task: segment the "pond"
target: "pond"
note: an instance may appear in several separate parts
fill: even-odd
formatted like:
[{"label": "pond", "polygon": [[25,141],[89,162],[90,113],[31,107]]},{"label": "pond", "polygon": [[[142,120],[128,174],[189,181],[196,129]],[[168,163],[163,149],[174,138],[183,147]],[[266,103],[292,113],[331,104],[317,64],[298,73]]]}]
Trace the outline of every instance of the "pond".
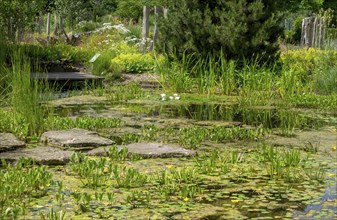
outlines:
[{"label": "pond", "polygon": [[306,109],[284,109],[273,107],[264,107],[244,108],[235,103],[212,103],[198,102],[192,103],[147,101],[134,103],[120,102],[111,102],[98,98],[97,102],[64,103],[55,107],[54,114],[59,117],[79,118],[84,117],[103,118],[120,118],[122,122],[117,128],[98,128],[98,133],[113,140],[120,145],[137,142],[160,142],[174,144],[197,151],[197,156],[186,158],[132,158],[124,157],[121,151],[110,152],[106,158],[89,156],[79,153],[72,157],[71,162],[65,166],[48,167],[47,171],[53,174],[53,181],[43,196],[29,199],[24,219],[56,219],[49,216],[65,214],[65,219],[253,219],[335,219],[337,215],[337,187],[336,183],[337,157],[333,147],[336,145],[336,115]]}]

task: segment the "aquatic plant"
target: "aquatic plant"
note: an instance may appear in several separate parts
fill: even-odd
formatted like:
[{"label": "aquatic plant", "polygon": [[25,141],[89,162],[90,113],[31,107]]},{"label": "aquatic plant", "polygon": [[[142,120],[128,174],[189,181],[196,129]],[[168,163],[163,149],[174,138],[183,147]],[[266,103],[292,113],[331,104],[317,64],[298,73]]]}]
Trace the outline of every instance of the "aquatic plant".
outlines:
[{"label": "aquatic plant", "polygon": [[57,191],[55,195],[56,199],[57,202],[60,207],[62,207],[63,204],[65,199],[63,191],[63,183],[60,181],[56,181],[57,189]]},{"label": "aquatic plant", "polygon": [[[227,151],[223,152],[217,149],[210,152],[211,153],[206,153],[201,156],[194,158],[194,162],[197,168],[197,171],[204,174],[210,175],[214,175],[225,174],[229,172],[231,167],[230,164],[232,161],[230,160],[234,157],[231,157],[231,153]],[[235,161],[235,163],[237,158],[236,156]]]},{"label": "aquatic plant", "polygon": [[305,174],[310,180],[317,181],[319,183],[323,183],[324,181],[324,180],[326,173],[325,169],[321,167],[313,167],[309,168],[305,168],[303,169],[305,173]]},{"label": "aquatic plant", "polygon": [[[5,73],[7,76],[7,82],[8,82],[6,90],[8,91],[8,102],[10,106],[10,116],[12,119],[10,129],[11,127],[12,132],[17,133],[21,138],[25,139],[30,136],[38,136],[45,130],[44,117],[50,117],[52,110],[46,103],[50,97],[50,89],[47,82],[41,82],[31,79],[30,75],[31,71],[31,66],[29,60],[24,56],[22,51],[20,51],[14,53],[12,59],[12,64],[11,68],[5,68]],[[45,94],[42,98],[41,94]]]},{"label": "aquatic plant", "polygon": [[140,98],[144,96],[145,94],[145,92],[144,92],[139,84],[140,83],[133,82],[126,85],[116,86],[115,86],[110,90],[107,91],[108,95],[107,96],[108,100],[112,102],[126,102],[130,100]]},{"label": "aquatic plant", "polygon": [[91,203],[92,199],[91,195],[85,192],[83,193],[77,192],[73,192],[69,195],[71,195],[75,201],[77,205],[77,210],[74,212],[78,214],[80,213],[83,213],[89,211],[90,201]]},{"label": "aquatic plant", "polygon": [[25,215],[27,209],[30,205],[31,198],[36,198],[43,197],[49,191],[49,187],[52,183],[52,174],[47,171],[45,166],[32,167],[30,166],[34,163],[30,160],[20,159],[16,165],[12,166],[8,164],[3,160],[1,162],[1,166],[4,168],[0,170],[0,219],[11,217],[17,220],[20,214]]},{"label": "aquatic plant", "polygon": [[65,218],[66,212],[62,211],[64,210],[56,211],[52,208],[48,211],[49,212],[45,214],[45,213],[40,212],[40,218],[43,220],[64,220]]},{"label": "aquatic plant", "polygon": [[312,153],[317,153],[319,151],[320,143],[318,142],[307,142],[302,148],[304,151]]},{"label": "aquatic plant", "polygon": [[125,161],[127,159],[128,155],[128,149],[125,147],[121,149],[118,148],[117,145],[115,145],[110,148],[109,149],[107,153],[109,158],[113,161]]},{"label": "aquatic plant", "polygon": [[117,187],[126,188],[140,187],[145,185],[148,181],[149,177],[145,174],[142,173],[138,171],[133,168],[128,168],[124,166],[113,165],[112,174],[111,176],[114,180]]},{"label": "aquatic plant", "polygon": [[106,185],[107,184],[113,169],[111,162],[109,165],[106,158],[102,157],[97,160],[91,160],[87,157],[80,153],[76,153],[71,156],[70,161],[70,172],[72,172],[78,175],[79,175],[81,182],[84,186],[87,186],[95,188]]},{"label": "aquatic plant", "polygon": [[133,190],[132,190],[130,195],[127,196],[126,201],[128,203],[134,208],[145,207],[149,207],[150,205],[151,200],[152,196],[150,192],[149,191]]},{"label": "aquatic plant", "polygon": [[80,128],[92,130],[95,130],[107,128],[115,128],[120,126],[122,122],[119,118],[113,118],[93,117],[85,116],[73,118],[54,116],[56,117],[48,118],[45,122],[45,126],[49,129],[63,129]]}]

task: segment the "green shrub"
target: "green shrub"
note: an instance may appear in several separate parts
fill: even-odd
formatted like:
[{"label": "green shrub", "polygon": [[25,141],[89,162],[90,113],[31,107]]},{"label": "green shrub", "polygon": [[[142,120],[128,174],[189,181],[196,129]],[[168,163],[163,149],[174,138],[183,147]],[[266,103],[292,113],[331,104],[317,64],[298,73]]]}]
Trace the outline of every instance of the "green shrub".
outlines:
[{"label": "green shrub", "polygon": [[92,31],[98,28],[99,28],[100,25],[97,23],[93,21],[83,21],[79,22],[76,26],[76,31],[83,32],[87,32]]},{"label": "green shrub", "polygon": [[[121,54],[111,60],[112,64],[117,64],[121,66],[125,72],[133,73],[152,72],[155,70],[156,66],[156,62],[157,62],[154,56],[153,56],[149,53],[145,54],[135,53],[130,53],[126,54]],[[160,61],[161,63],[164,58],[160,56],[159,59],[159,63]]]},{"label": "green shrub", "polygon": [[283,31],[280,25],[282,14],[281,1],[277,1],[257,0],[253,1],[241,0],[214,0],[210,1],[192,0],[182,0],[180,1],[169,1],[168,5],[169,7],[168,19],[162,19],[160,27],[163,39],[159,42],[164,42],[164,49],[169,52],[181,57],[184,52],[188,54],[196,53],[202,56],[206,56],[210,53],[218,54],[222,52],[227,60],[231,59],[235,60],[244,58],[249,59],[254,56],[260,57],[262,61],[269,60],[277,57],[278,47],[278,38],[282,35]]}]

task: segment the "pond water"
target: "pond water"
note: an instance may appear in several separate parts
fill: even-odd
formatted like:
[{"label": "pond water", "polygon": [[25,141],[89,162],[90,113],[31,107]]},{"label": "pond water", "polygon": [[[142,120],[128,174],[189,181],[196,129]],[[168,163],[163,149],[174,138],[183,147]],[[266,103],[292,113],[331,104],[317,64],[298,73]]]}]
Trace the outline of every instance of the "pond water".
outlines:
[{"label": "pond water", "polygon": [[[95,175],[81,176],[72,165],[61,167],[49,167],[56,181],[63,181],[63,187],[60,191],[64,198],[61,202],[55,196],[58,190],[57,186],[52,186],[45,197],[33,200],[25,219],[36,219],[40,212],[47,213],[50,208],[66,211],[66,218],[81,219],[335,219],[337,215],[337,187],[336,183],[337,169],[336,152],[330,148],[337,143],[330,136],[335,135],[336,115],[297,109],[279,109],[271,107],[240,108],[237,104],[205,103],[182,104],[155,103],[113,103],[104,101],[95,103],[60,105],[55,108],[55,114],[62,117],[118,117],[124,121],[122,127],[100,131],[106,135],[112,133],[119,135],[138,135],[137,141],[155,141],[178,144],[189,142],[185,147],[195,145],[198,156],[194,158],[175,158],[130,160],[124,161],[109,157],[108,162],[119,167],[123,176],[118,180],[115,173],[107,171],[108,164],[101,176],[108,176],[102,185],[94,187],[87,183]],[[236,134],[236,129],[246,129],[253,130],[262,128],[269,131],[252,138],[226,138]],[[288,160],[295,160],[297,152],[301,160],[295,165],[277,167],[274,160],[284,163]],[[77,201],[74,192],[91,195],[90,200]],[[124,181],[130,172],[132,174],[130,186],[123,186],[119,181]],[[317,143],[318,153],[309,147],[308,143]],[[145,184],[140,184],[139,174],[146,176]],[[132,139],[120,138],[126,143],[136,141]],[[108,193],[115,194],[112,202],[108,197]],[[103,199],[96,195],[97,191],[103,194]],[[290,133],[282,133],[283,129]],[[133,127],[131,130],[124,127]],[[239,133],[247,130],[238,130]],[[269,158],[270,154],[276,154]]]}]

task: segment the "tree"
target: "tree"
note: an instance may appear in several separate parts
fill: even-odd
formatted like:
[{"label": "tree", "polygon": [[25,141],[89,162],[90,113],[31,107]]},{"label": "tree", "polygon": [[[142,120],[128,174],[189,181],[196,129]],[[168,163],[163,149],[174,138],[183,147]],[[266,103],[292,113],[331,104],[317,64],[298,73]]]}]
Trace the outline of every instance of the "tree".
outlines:
[{"label": "tree", "polygon": [[323,9],[332,9],[333,11],[333,15],[332,22],[335,26],[337,23],[337,4],[336,0],[324,0],[324,3],[322,5]]},{"label": "tree", "polygon": [[43,0],[37,1],[13,0],[0,0],[0,25],[2,25],[2,29],[9,38],[9,39],[13,41],[20,40],[26,27],[34,22],[36,18],[38,13],[41,9],[42,4]]},{"label": "tree", "polygon": [[217,54],[221,53],[228,59],[249,59],[256,55],[263,60],[277,57],[278,47],[278,38],[284,33],[280,23],[283,18],[286,5],[285,1],[265,0],[181,0],[168,2],[169,11],[167,19],[163,19],[160,26],[162,48],[169,52],[181,57],[183,53],[194,54],[201,56],[206,56],[210,54]]},{"label": "tree", "polygon": [[117,8],[115,14],[123,18],[127,18],[137,20],[141,17],[142,17],[143,10],[143,6],[162,6],[166,0],[117,0]]}]

